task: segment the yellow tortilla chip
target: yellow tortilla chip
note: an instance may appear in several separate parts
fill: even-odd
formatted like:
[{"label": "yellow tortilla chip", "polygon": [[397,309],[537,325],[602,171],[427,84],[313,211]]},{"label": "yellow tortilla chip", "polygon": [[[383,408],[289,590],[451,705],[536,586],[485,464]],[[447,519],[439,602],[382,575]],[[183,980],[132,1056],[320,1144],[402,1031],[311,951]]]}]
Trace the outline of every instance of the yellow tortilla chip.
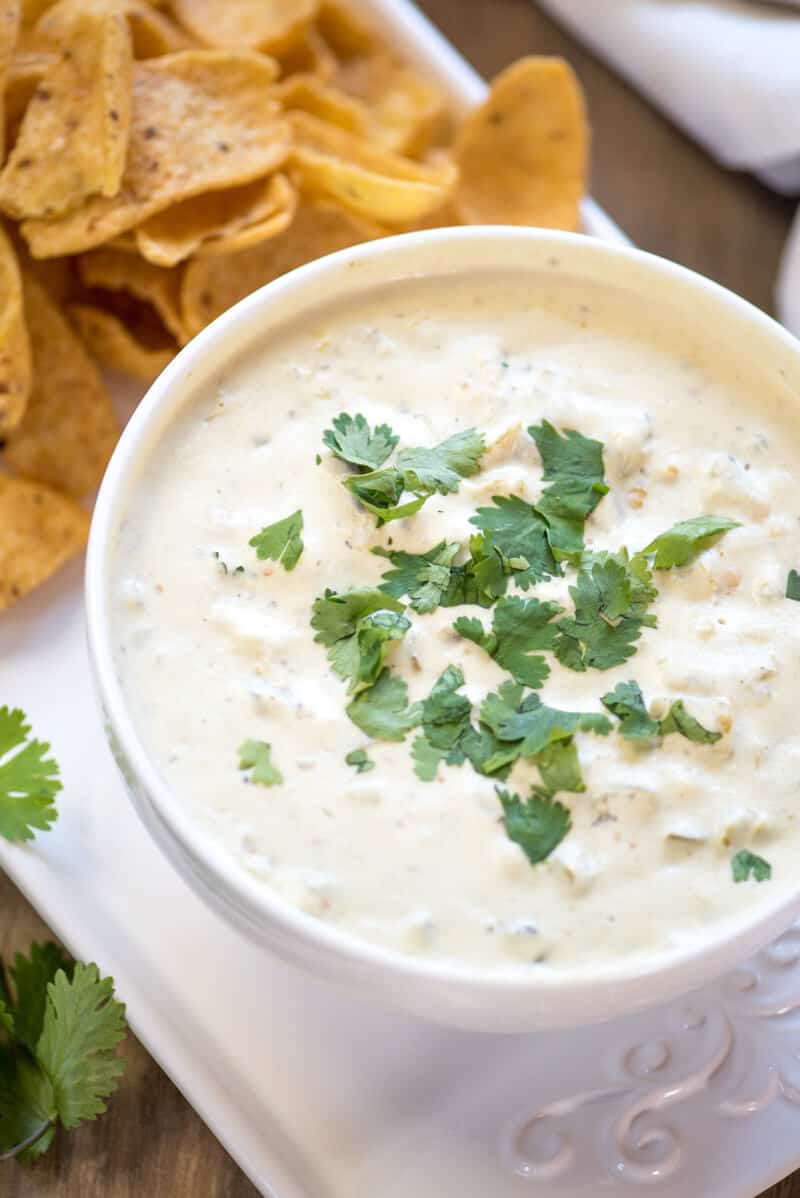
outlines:
[{"label": "yellow tortilla chip", "polygon": [[71,210],[93,193],[111,197],[118,190],[124,166],[130,122],[130,96],[132,55],[129,31],[123,16],[105,0],[63,0],[39,22],[59,42],[61,53],[36,88],[23,117],[17,140],[0,177],[0,207],[14,218],[55,216]]},{"label": "yellow tortilla chip", "polygon": [[118,428],[109,397],[97,370],[76,334],[35,277],[25,273],[23,279],[26,316],[31,343],[34,381],[21,425],[6,439],[5,462],[12,470],[23,476],[55,487],[79,498],[97,486],[117,439]]},{"label": "yellow tortilla chip", "polygon": [[284,233],[239,254],[191,259],[185,269],[182,286],[182,313],[187,330],[194,335],[225,310],[266,283],[311,260],[355,244],[385,235],[385,229],[362,220],[336,206],[325,203],[301,203],[294,221]]},{"label": "yellow tortilla chip", "polygon": [[327,86],[313,74],[296,74],[278,84],[275,91],[285,110],[304,111],[320,119],[360,135],[366,135],[371,126],[370,115],[362,103],[338,90]]},{"label": "yellow tortilla chip", "polygon": [[78,209],[56,221],[26,221],[21,228],[35,257],[48,257],[97,247],[172,205],[207,191],[229,188],[270,173],[284,162],[289,149],[289,132],[270,87],[278,67],[272,60],[260,54],[191,50],[135,64],[132,121],[128,160],[119,194],[114,197],[92,197]]},{"label": "yellow tortilla chip", "polygon": [[29,342],[24,310],[21,276],[16,256],[10,240],[0,224],[0,436],[4,436],[18,425],[23,415],[30,391],[32,372]]},{"label": "yellow tortilla chip", "polygon": [[458,179],[458,170],[449,162],[427,165],[390,153],[304,112],[288,113],[294,138],[290,159],[299,189],[310,197],[328,198],[366,219],[389,225],[403,225],[423,219],[428,213],[444,204],[455,189]]},{"label": "yellow tortilla chip", "polygon": [[[117,293],[126,293],[154,309],[165,327],[180,345],[188,339],[180,313],[180,272],[161,268],[120,251],[105,248],[82,256],[77,260],[80,279],[86,287]],[[113,297],[109,305],[114,307]]]},{"label": "yellow tortilla chip", "polygon": [[16,46],[7,69],[4,103],[5,115],[6,150],[14,144],[26,109],[37,87],[50,67],[57,61],[57,53],[47,42],[24,29],[19,35]]},{"label": "yellow tortilla chip", "polygon": [[274,54],[284,53],[301,40],[305,31],[316,15],[319,0],[172,0],[172,6],[180,22],[202,43],[211,47],[251,48]]},{"label": "yellow tortilla chip", "polygon": [[95,359],[107,367],[121,371],[148,384],[154,380],[172,359],[177,351],[177,345],[171,338],[159,337],[154,342],[128,319],[124,320],[114,313],[91,305],[75,304],[68,306],[68,313],[80,336]]},{"label": "yellow tortilla chip", "polygon": [[338,67],[337,58],[313,26],[305,31],[302,39],[284,53],[278,55],[281,77],[287,77],[298,73],[314,75],[324,81],[329,81],[334,75]]},{"label": "yellow tortilla chip", "polygon": [[54,5],[55,0],[22,0],[21,6],[22,24],[24,29],[32,28],[37,22],[43,13]]},{"label": "yellow tortilla chip", "polygon": [[358,56],[368,56],[376,52],[381,46],[380,40],[373,29],[362,21],[348,4],[344,4],[337,0],[321,0],[316,26],[319,32],[338,59],[345,60]]},{"label": "yellow tortilla chip", "polygon": [[121,5],[127,19],[131,33],[134,57],[138,59],[146,59],[191,48],[195,45],[194,40],[169,17],[156,9],[144,0],[121,0]]},{"label": "yellow tortilla chip", "polygon": [[4,610],[53,574],[71,557],[82,549],[87,539],[90,521],[90,514],[71,498],[40,484],[21,479],[0,476],[0,610]]},{"label": "yellow tortilla chip", "polygon": [[20,25],[20,9],[19,0],[4,0],[0,5],[0,165],[3,161],[5,156],[5,131],[6,123],[4,98],[9,69],[18,37]]},{"label": "yellow tortilla chip", "polygon": [[533,225],[570,230],[579,228],[579,204],[587,185],[589,133],[582,90],[571,68],[562,59],[530,57],[515,63],[495,79],[487,100],[469,115],[457,135],[453,154],[462,174],[456,201],[465,223]]},{"label": "yellow tortilla chip", "polygon": [[172,266],[197,253],[219,253],[235,247],[229,243],[238,238],[237,247],[255,243],[283,230],[291,222],[296,206],[296,192],[284,175],[277,174],[239,187],[195,197],[164,211],[137,228],[135,234],[138,250],[147,261],[162,267]]},{"label": "yellow tortilla chip", "polygon": [[361,101],[372,116],[371,135],[380,144],[391,151],[409,156],[421,155],[429,146],[444,139],[448,132],[448,119],[445,101],[441,92],[412,70],[395,61],[389,53],[381,52],[367,57],[353,58],[342,66],[335,78],[335,85]]}]

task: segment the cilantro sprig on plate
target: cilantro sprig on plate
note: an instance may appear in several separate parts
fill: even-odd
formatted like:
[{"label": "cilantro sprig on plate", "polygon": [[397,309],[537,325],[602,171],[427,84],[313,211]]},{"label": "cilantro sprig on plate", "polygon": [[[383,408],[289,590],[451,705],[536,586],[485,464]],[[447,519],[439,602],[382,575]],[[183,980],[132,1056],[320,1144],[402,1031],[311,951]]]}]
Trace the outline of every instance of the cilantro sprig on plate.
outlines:
[{"label": "cilantro sprig on plate", "polygon": [[33,838],[36,830],[47,831],[57,819],[55,796],[62,788],[58,764],[49,756],[50,744],[30,738],[31,728],[22,710],[0,707],[0,836],[10,841],[27,841]]}]

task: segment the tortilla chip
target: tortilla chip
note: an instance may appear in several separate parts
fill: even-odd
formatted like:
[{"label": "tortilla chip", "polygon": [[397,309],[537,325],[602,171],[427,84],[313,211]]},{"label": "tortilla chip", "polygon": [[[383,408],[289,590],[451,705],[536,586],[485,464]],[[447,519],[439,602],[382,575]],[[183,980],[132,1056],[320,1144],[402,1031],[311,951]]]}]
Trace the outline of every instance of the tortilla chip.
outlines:
[{"label": "tortilla chip", "polygon": [[275,54],[285,53],[301,39],[316,15],[319,0],[172,0],[172,6],[180,22],[202,43],[211,47],[249,48]]},{"label": "tortilla chip", "polygon": [[409,156],[421,155],[432,144],[442,141],[447,136],[449,123],[445,101],[441,92],[415,72],[394,60],[388,52],[381,52],[367,57],[353,58],[342,66],[335,78],[335,85],[360,100],[372,116],[371,135],[378,143],[391,151]]},{"label": "tortilla chip", "polygon": [[88,196],[95,194],[111,196],[118,190],[124,167],[130,122],[131,50],[130,37],[125,19],[105,0],[63,0],[39,22],[58,42],[62,53],[40,81],[26,109],[13,151],[0,178],[0,207],[17,219],[58,215],[76,207]]},{"label": "tortilla chip", "polygon": [[457,135],[453,154],[462,174],[456,202],[466,223],[534,225],[569,230],[579,228],[579,203],[586,190],[589,133],[582,90],[572,69],[562,59],[530,57],[517,62],[496,78],[486,101],[469,115]]},{"label": "tortilla chip", "polygon": [[139,59],[146,59],[172,53],[191,48],[197,43],[169,17],[158,11],[145,0],[121,0],[122,8],[127,18],[132,39],[134,58]]},{"label": "tortilla chip", "polygon": [[381,42],[374,30],[357,16],[349,5],[340,3],[339,0],[321,0],[317,21],[317,29],[338,59],[345,60],[359,56],[369,56],[381,48]]},{"label": "tortilla chip", "polygon": [[161,339],[161,345],[148,344],[146,339],[139,339],[140,329],[135,330],[130,320],[123,321],[119,316],[105,309],[83,304],[68,305],[68,313],[81,338],[90,350],[94,358],[105,366],[121,371],[147,384],[151,383],[171,361],[177,351],[177,346],[173,340],[165,338]]},{"label": "tortilla chip", "polygon": [[284,175],[277,174],[227,191],[210,192],[183,202],[150,219],[138,228],[135,233],[138,250],[147,261],[163,267],[172,266],[196,253],[219,253],[235,247],[227,244],[238,237],[245,237],[236,247],[255,243],[283,230],[291,222],[296,206],[296,193]]},{"label": "tortilla chip", "polygon": [[285,110],[295,110],[307,112],[321,120],[331,123],[359,135],[366,135],[371,125],[370,115],[364,105],[341,91],[327,86],[313,74],[296,74],[278,84],[275,91]]},{"label": "tortilla chip", "polygon": [[289,131],[270,88],[278,66],[270,59],[258,54],[191,50],[135,64],[132,121],[128,159],[120,193],[114,197],[92,197],[77,210],[55,221],[26,221],[21,227],[35,257],[49,257],[96,247],[172,205],[206,191],[229,188],[270,173],[282,164],[289,150]]},{"label": "tortilla chip", "polygon": [[30,391],[32,374],[30,348],[23,304],[22,282],[18,262],[10,240],[0,225],[0,316],[0,436],[4,436],[18,425],[22,418]]},{"label": "tortilla chip", "polygon": [[278,55],[281,77],[287,77],[298,73],[314,75],[324,81],[329,81],[334,75],[338,66],[337,59],[324,40],[312,25],[306,30],[301,40],[285,53]]},{"label": "tortilla chip", "polygon": [[0,165],[3,161],[5,156],[5,128],[6,124],[4,99],[7,79],[14,50],[17,42],[20,25],[20,9],[19,0],[3,0],[0,4]]},{"label": "tortilla chip", "polygon": [[294,138],[290,159],[300,191],[311,197],[328,198],[366,219],[388,225],[404,225],[421,219],[444,203],[453,192],[458,180],[458,170],[449,162],[432,166],[414,161],[375,147],[369,142],[303,112],[288,113]]},{"label": "tortilla chip", "polygon": [[79,276],[86,287],[117,293],[127,293],[155,310],[164,326],[180,345],[188,339],[180,313],[180,283],[179,272],[158,267],[136,256],[132,257],[122,251],[106,248],[84,255],[78,259]]},{"label": "tortilla chip", "polygon": [[193,336],[229,307],[265,284],[311,260],[361,242],[383,236],[386,230],[374,224],[366,222],[338,207],[327,203],[301,203],[294,221],[283,234],[239,254],[192,259],[185,268],[181,293],[183,319],[188,330]]},{"label": "tortilla chip", "polygon": [[57,61],[58,55],[53,48],[30,32],[22,31],[19,35],[17,44],[7,69],[4,103],[5,142],[7,151],[15,142],[25,111],[37,87],[50,67]]},{"label": "tortilla chip", "polygon": [[24,272],[23,281],[26,315],[31,343],[34,379],[23,421],[6,440],[5,461],[9,467],[22,476],[57,487],[79,498],[97,486],[117,439],[118,428],[109,397],[97,370],[77,336],[36,278]]},{"label": "tortilla chip", "polygon": [[22,23],[23,29],[29,29],[33,27],[39,19],[41,15],[54,5],[55,0],[22,0],[21,7]]},{"label": "tortilla chip", "polygon": [[0,610],[3,610],[44,581],[86,544],[90,522],[90,514],[67,496],[36,483],[0,475]]}]

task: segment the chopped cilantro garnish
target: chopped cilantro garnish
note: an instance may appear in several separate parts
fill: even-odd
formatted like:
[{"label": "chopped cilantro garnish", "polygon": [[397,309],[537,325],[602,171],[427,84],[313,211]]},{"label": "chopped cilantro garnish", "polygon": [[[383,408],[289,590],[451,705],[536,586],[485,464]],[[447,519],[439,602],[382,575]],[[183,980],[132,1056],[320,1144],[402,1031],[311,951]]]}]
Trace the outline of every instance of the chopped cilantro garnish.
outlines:
[{"label": "chopped cilantro garnish", "polygon": [[529,694],[523,698],[523,687],[513,682],[504,682],[497,691],[489,694],[482,704],[480,718],[501,742],[518,742],[518,755],[528,758],[534,758],[553,742],[570,738],[577,730],[590,731],[600,735],[608,735],[612,724],[606,716],[596,713],[571,712],[549,707],[535,694]]},{"label": "chopped cilantro garnish", "polygon": [[421,704],[422,734],[416,738],[412,750],[417,774],[422,780],[429,781],[434,778],[440,760],[444,760],[453,765],[461,765],[466,757],[460,746],[461,739],[470,728],[471,701],[465,696],[457,693],[464,682],[464,675],[459,667],[449,665],[437,680],[428,696]]},{"label": "chopped cilantro garnish", "polygon": [[413,498],[400,503],[402,496],[407,492],[402,473],[393,466],[367,473],[352,476],[343,480],[344,484],[356,497],[364,507],[376,516],[378,527],[393,520],[409,517],[419,511],[432,492],[427,491],[415,493]]},{"label": "chopped cilantro garnish", "polygon": [[245,569],[243,565],[232,567],[225,562],[218,551],[214,551],[213,556],[217,561],[222,571],[226,576],[227,574],[236,575],[244,573]]},{"label": "chopped cilantro garnish", "polygon": [[676,524],[649,543],[642,552],[646,556],[654,555],[654,568],[660,570],[684,565],[693,557],[707,548],[714,538],[727,531],[741,526],[738,522],[725,517],[709,516],[699,516]]},{"label": "chopped cilantro garnish", "polygon": [[567,739],[554,741],[542,750],[534,759],[539,770],[544,790],[551,795],[559,791],[566,791],[572,793],[583,793],[586,789],[580,769],[577,747],[572,737]]},{"label": "chopped cilantro garnish", "polygon": [[738,883],[746,881],[751,877],[757,882],[762,882],[770,879],[772,874],[772,867],[765,859],[746,849],[742,849],[732,856],[731,863],[733,882]]},{"label": "chopped cilantro garnish", "polygon": [[251,770],[249,777],[251,782],[265,786],[272,786],[283,782],[283,777],[280,771],[273,763],[271,759],[271,744],[261,740],[247,739],[238,747],[239,770]]},{"label": "chopped cilantro garnish", "polygon": [[54,796],[62,789],[57,762],[47,756],[50,748],[49,744],[29,738],[31,729],[22,710],[5,707],[0,708],[0,835],[11,841],[26,841],[33,838],[35,830],[47,831],[57,818]]},{"label": "chopped cilantro garnish", "polygon": [[418,725],[421,713],[419,704],[409,705],[407,684],[402,678],[384,669],[373,686],[361,692],[351,701],[346,710],[349,717],[366,735],[374,739],[393,741],[402,741],[409,730]]},{"label": "chopped cilantro garnish", "polygon": [[443,541],[424,554],[413,554],[376,547],[372,552],[389,560],[394,568],[384,573],[380,590],[396,598],[407,597],[412,608],[422,614],[435,610],[442,602],[451,585],[452,563],[460,548],[457,542],[448,543]]},{"label": "chopped cilantro garnish", "polygon": [[[533,583],[561,574],[561,570],[552,553],[547,533],[547,524],[534,506],[515,496],[492,496],[492,503],[496,506],[479,508],[469,521],[485,535],[481,548],[485,559],[491,560],[489,550],[495,550],[501,563],[516,563],[504,573],[513,573],[515,582],[524,590]],[[494,594],[503,594],[505,590],[505,578],[501,590],[496,590]]]},{"label": "chopped cilantro garnish", "polygon": [[548,541],[556,561],[566,557],[573,560],[584,550],[584,523],[608,490],[604,479],[603,446],[601,442],[587,438],[575,430],[566,430],[561,434],[546,420],[540,426],[529,426],[528,432],[535,441],[542,459],[544,480],[551,482],[535,505],[536,511],[546,520]]},{"label": "chopped cilantro garnish", "polygon": [[[437,446],[413,448],[401,451],[397,456],[397,465],[349,477],[343,483],[377,519],[378,526],[393,520],[410,516],[418,511],[433,493],[447,494],[457,491],[461,480],[476,473],[485,447],[483,437],[474,430],[465,430],[449,438]],[[405,494],[413,495],[412,499],[400,502]]]},{"label": "chopped cilantro garnish", "polygon": [[471,726],[466,730],[459,743],[459,747],[476,772],[482,775],[505,779],[518,756],[518,746],[501,743],[490,729],[484,723],[479,723],[477,730]]},{"label": "chopped cilantro garnish", "polygon": [[402,450],[397,457],[397,466],[403,474],[406,489],[413,492],[425,491],[443,494],[453,493],[458,490],[461,479],[473,476],[479,469],[480,460],[485,450],[484,437],[473,428],[455,434],[440,444],[430,448],[421,447]]},{"label": "chopped cilantro garnish", "polygon": [[796,601],[800,601],[800,572],[792,568],[789,573],[787,580],[786,593],[786,598]]},{"label": "chopped cilantro garnish", "polygon": [[346,755],[345,760],[347,764],[355,769],[358,774],[367,772],[375,768],[375,763],[368,755],[364,748],[353,750]]},{"label": "chopped cilantro garnish", "polygon": [[534,787],[529,798],[523,801],[519,795],[497,788],[498,797],[504,812],[504,822],[508,837],[521,847],[531,864],[535,865],[546,859],[570,831],[571,817],[568,809],[549,795]]},{"label": "chopped cilantro garnish", "polygon": [[256,549],[257,557],[262,560],[273,560],[283,565],[285,571],[292,571],[297,564],[302,554],[304,546],[302,537],[303,525],[303,513],[299,509],[291,515],[264,528],[249,541],[249,545]]},{"label": "chopped cilantro garnish", "polygon": [[703,727],[685,708],[683,700],[676,700],[671,706],[666,716],[660,721],[659,732],[661,736],[677,732],[692,742],[704,744],[713,744],[721,739],[721,733],[711,731]]},{"label": "chopped cilantro garnish", "polygon": [[366,588],[337,594],[329,590],[313,603],[311,624],[317,633],[315,640],[328,648],[328,659],[337,675],[350,683],[349,693],[355,694],[374,683],[384,666],[387,651],[391,642],[402,639],[410,626],[410,621],[402,614],[403,604],[375,588]]},{"label": "chopped cilantro garnish", "polygon": [[353,466],[368,471],[377,470],[388,458],[396,447],[399,439],[387,424],[377,425],[373,431],[362,414],[351,415],[342,413],[332,420],[333,428],[325,430],[322,438],[325,445],[338,457]]},{"label": "chopped cilantro garnish", "polygon": [[559,661],[568,668],[581,671],[590,667],[604,670],[623,663],[635,652],[634,642],[640,637],[642,627],[656,627],[656,617],[646,610],[657,594],[646,559],[641,554],[629,559],[626,550],[621,550],[618,554],[605,553],[586,555],[586,564],[579,570],[576,585],[569,588],[576,613],[559,621],[554,649]]},{"label": "chopped cilantro garnish", "polygon": [[96,965],[73,964],[55,944],[32,945],[28,959],[18,954],[8,976],[0,961],[0,1113],[0,1154],[12,1154],[31,1161],[43,1155],[52,1144],[58,1123],[69,1129],[106,1111],[104,1099],[114,1092],[125,1065],[114,1053],[125,1034],[124,1006],[114,998],[113,980],[100,977]]},{"label": "chopped cilantro garnish", "polygon": [[722,734],[705,729],[686,709],[683,700],[677,700],[672,703],[666,715],[660,720],[654,720],[649,716],[642,692],[637,683],[633,680],[617,685],[613,691],[603,696],[601,702],[621,721],[619,730],[622,735],[633,740],[644,740],[657,736],[664,736],[677,732],[694,743],[711,744],[718,742]]},{"label": "chopped cilantro garnish", "polygon": [[634,740],[645,740],[658,735],[660,731],[659,722],[650,718],[641,689],[635,681],[620,682],[612,691],[602,696],[601,701],[607,709],[621,720],[619,731],[624,737]]},{"label": "chopped cilantro garnish", "polygon": [[557,634],[557,627],[549,621],[562,610],[558,603],[543,602],[535,598],[508,597],[499,599],[494,609],[491,635],[487,633],[479,619],[462,617],[455,621],[454,628],[459,634],[480,646],[504,669],[508,670],[517,682],[535,689],[541,686],[550,673],[550,667],[538,651],[552,648]]}]

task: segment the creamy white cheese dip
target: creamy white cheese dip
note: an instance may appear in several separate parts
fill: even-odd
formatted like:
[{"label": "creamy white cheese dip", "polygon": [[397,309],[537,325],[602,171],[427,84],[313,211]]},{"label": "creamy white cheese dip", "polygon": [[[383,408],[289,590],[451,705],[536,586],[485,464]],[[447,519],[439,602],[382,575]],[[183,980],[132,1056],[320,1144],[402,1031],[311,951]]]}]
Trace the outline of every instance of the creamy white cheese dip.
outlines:
[{"label": "creamy white cheese dip", "polygon": [[[800,605],[784,598],[787,572],[800,564],[800,419],[788,391],[745,363],[736,346],[717,344],[684,313],[606,289],[580,286],[552,275],[480,276],[407,282],[345,306],[332,304],[265,343],[200,394],[155,451],[129,497],[112,570],[116,663],[141,737],[167,782],[212,836],[279,897],[357,936],[409,953],[487,968],[584,967],[714,938],[715,928],[796,887],[800,840],[800,744],[796,735],[800,654]],[[441,767],[434,783],[414,775],[410,743],[370,742],[346,716],[346,686],[333,672],[310,626],[311,602],[325,590],[377,585],[390,563],[368,552],[376,544],[422,553],[443,539],[468,541],[470,514],[499,494],[535,501],[544,487],[538,450],[525,429],[543,419],[604,442],[608,493],[585,525],[588,548],[635,551],[679,520],[710,513],[742,522],[686,567],[656,573],[658,629],[645,629],[630,661],[609,671],[569,672],[547,653],[553,671],[538,694],[553,707],[603,713],[600,696],[622,681],[635,678],[656,715],[678,697],[705,726],[725,733],[715,745],[694,744],[675,734],[648,746],[578,732],[576,739],[587,793],[558,795],[572,812],[572,830],[548,859],[534,868],[506,833],[494,783],[471,769]],[[349,470],[322,445],[322,433],[342,410],[393,427],[402,447],[435,445],[462,428],[480,429],[489,444],[480,471],[452,495],[432,497],[417,516],[380,528],[340,483]],[[412,700],[422,699],[448,664],[463,667],[467,696],[477,705],[508,676],[484,651],[451,632],[458,615],[492,617],[474,606],[408,614],[414,626],[390,653],[391,667],[407,681]],[[293,573],[256,558],[249,537],[299,507],[304,515],[305,552]],[[266,740],[285,781],[269,788],[253,785],[238,768],[237,747],[247,738]],[[770,882],[733,884],[730,856],[743,847],[760,854],[773,865]],[[572,570],[525,593],[570,607]],[[524,797],[539,776],[533,763],[521,762],[504,785]],[[376,767],[360,776],[344,762],[348,751],[365,746]]]}]

